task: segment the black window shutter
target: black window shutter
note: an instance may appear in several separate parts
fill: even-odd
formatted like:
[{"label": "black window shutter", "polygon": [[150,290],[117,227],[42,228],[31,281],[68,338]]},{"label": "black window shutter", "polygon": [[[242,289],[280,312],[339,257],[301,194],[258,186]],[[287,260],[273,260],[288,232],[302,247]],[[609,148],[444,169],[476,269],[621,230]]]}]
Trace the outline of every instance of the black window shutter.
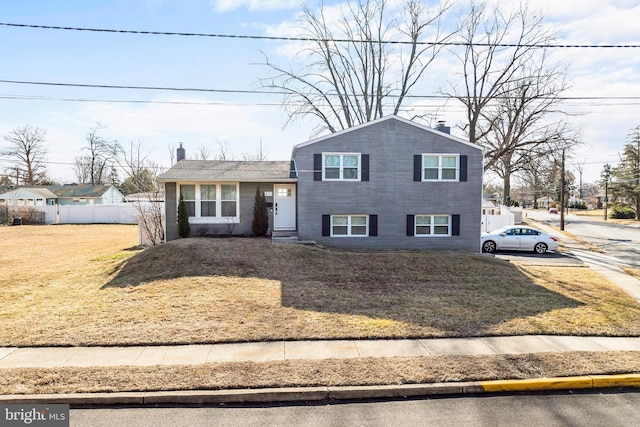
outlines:
[{"label": "black window shutter", "polygon": [[331,235],[330,230],[331,226],[330,221],[330,215],[322,215],[322,236],[329,236]]},{"label": "black window shutter", "polygon": [[466,155],[461,155],[459,159],[460,162],[459,181],[467,181],[468,160],[468,156]]},{"label": "black window shutter", "polygon": [[369,155],[367,154],[362,154],[361,157],[362,168],[361,175],[361,181],[369,181]]},{"label": "black window shutter", "polygon": [[322,154],[314,154],[314,181],[322,181]]},{"label": "black window shutter", "polygon": [[414,236],[414,231],[415,219],[414,215],[407,215],[407,217],[406,232],[407,236]]},{"label": "black window shutter", "polygon": [[420,155],[414,155],[414,171],[413,169],[414,175],[414,181],[422,181],[422,156]]},{"label": "black window shutter", "polygon": [[460,234],[460,215],[456,214],[452,216],[452,233],[450,233],[454,236],[459,236]]},{"label": "black window shutter", "polygon": [[369,215],[369,236],[377,236],[378,234],[378,215]]}]

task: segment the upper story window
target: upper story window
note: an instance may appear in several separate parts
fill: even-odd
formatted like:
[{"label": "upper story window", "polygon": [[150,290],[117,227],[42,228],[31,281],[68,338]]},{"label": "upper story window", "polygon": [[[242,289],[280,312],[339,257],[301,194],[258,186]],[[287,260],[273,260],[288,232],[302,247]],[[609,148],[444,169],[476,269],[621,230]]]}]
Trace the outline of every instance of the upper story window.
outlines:
[{"label": "upper story window", "polygon": [[422,181],[459,181],[459,160],[460,156],[456,154],[422,154]]},{"label": "upper story window", "polygon": [[179,194],[183,197],[187,212],[190,218],[195,220],[202,219],[207,221],[227,221],[231,219],[235,221],[239,220],[238,208],[239,198],[238,183],[209,183],[207,184],[181,184],[179,187]]},{"label": "upper story window", "polygon": [[361,178],[361,157],[360,153],[323,153],[322,157],[323,161],[323,180],[332,180],[359,181]]}]

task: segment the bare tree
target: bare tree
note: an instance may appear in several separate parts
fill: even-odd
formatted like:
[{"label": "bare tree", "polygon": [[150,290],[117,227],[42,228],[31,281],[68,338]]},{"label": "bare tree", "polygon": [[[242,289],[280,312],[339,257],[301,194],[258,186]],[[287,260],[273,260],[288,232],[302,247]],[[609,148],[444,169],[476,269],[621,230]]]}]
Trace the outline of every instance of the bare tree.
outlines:
[{"label": "bare tree", "polygon": [[[450,1],[444,1],[434,9],[428,9],[421,0],[406,0],[403,9],[402,22],[397,22],[397,10],[390,8],[387,0],[348,0],[341,7],[341,15],[337,23],[322,4],[317,12],[308,5],[303,5],[301,37],[308,39],[299,55],[304,65],[296,70],[279,66],[267,58],[265,64],[273,74],[261,80],[262,86],[284,94],[283,105],[292,120],[299,117],[312,117],[319,122],[316,133],[326,130],[333,132],[382,117],[386,113],[398,113],[402,108],[405,98],[420,79],[442,48],[442,42],[451,36],[440,32],[440,22],[450,5]],[[421,44],[422,40],[428,36],[431,43]],[[400,64],[400,68],[393,67],[394,63]]]},{"label": "bare tree", "polygon": [[[564,149],[569,150],[579,142],[579,134],[569,126],[565,115],[560,113],[555,109],[565,88],[563,72],[545,68],[543,58],[542,63],[534,67],[525,65],[522,77],[504,86],[509,89],[509,96],[500,97],[483,110],[478,128],[483,129],[483,138],[478,142],[485,147],[485,170],[493,170],[503,179],[504,199],[508,203],[512,175],[526,168],[532,162],[551,157]],[[483,125],[488,126],[485,131]]]},{"label": "bare tree", "polygon": [[196,159],[201,160],[208,160],[211,155],[211,153],[209,147],[203,145],[199,147],[196,155]]},{"label": "bare tree", "polygon": [[263,148],[262,140],[260,140],[259,147],[254,154],[249,153],[245,153],[241,155],[242,160],[247,161],[266,161],[268,157],[268,152],[266,152]]},{"label": "bare tree", "polygon": [[540,14],[530,13],[526,7],[522,7],[509,15],[504,15],[498,6],[489,11],[487,3],[471,0],[468,13],[462,20],[457,34],[459,38],[455,44],[464,46],[462,52],[453,47],[452,52],[462,65],[461,84],[455,81],[450,83],[452,91],[446,94],[459,100],[466,108],[467,120],[465,124],[469,139],[473,143],[479,143],[491,128],[490,124],[486,126],[481,126],[484,111],[494,100],[511,96],[514,81],[521,75],[522,68],[536,57],[541,50],[538,46],[549,44],[553,40],[553,36],[541,26],[543,18]]},{"label": "bare tree", "polygon": [[114,141],[112,142],[106,140],[97,133],[105,127],[97,123],[88,133],[86,138],[87,144],[82,150],[83,154],[76,158],[74,168],[79,182],[95,185],[103,184],[108,181],[110,171],[112,166],[116,159],[118,152],[118,143]]},{"label": "bare tree", "polygon": [[27,185],[36,185],[46,180],[46,172],[45,159],[47,152],[45,145],[45,137],[46,131],[29,125],[26,125],[12,130],[8,135],[4,136],[5,141],[9,142],[9,146],[0,150],[0,156],[4,156],[10,159],[14,164],[7,171],[8,175],[15,175],[15,183],[18,185],[22,184]]},{"label": "bare tree", "polygon": [[503,179],[504,203],[509,204],[512,175],[530,165],[532,161],[552,155],[577,143],[578,135],[568,124],[566,118],[556,108],[561,101],[561,95],[566,90],[565,71],[555,64],[550,64],[545,47],[553,40],[553,35],[542,27],[543,15],[530,12],[524,5],[509,15],[504,15],[497,7],[489,12],[486,4],[473,1],[460,30],[461,44],[465,46],[464,52],[455,54],[462,64],[463,90],[451,94],[465,105],[467,114],[466,127],[470,141],[485,146],[485,170],[492,170]]},{"label": "bare tree", "polygon": [[233,160],[233,156],[228,146],[227,142],[222,142],[218,141],[218,153],[214,158],[214,160]]},{"label": "bare tree", "polygon": [[126,175],[123,186],[128,194],[139,193],[139,197],[133,202],[138,212],[138,223],[147,239],[153,246],[164,242],[165,237],[164,232],[164,198],[156,178],[161,173],[160,166],[148,161],[149,153],[145,148],[142,141],[129,141],[125,147],[120,147],[117,162]]}]

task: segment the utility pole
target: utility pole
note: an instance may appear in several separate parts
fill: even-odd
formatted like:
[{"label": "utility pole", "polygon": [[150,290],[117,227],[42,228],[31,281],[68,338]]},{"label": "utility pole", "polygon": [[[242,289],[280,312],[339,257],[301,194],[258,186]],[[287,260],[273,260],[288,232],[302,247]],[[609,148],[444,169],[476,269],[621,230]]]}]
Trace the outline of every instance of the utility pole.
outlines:
[{"label": "utility pole", "polygon": [[564,213],[565,207],[565,151],[563,148],[562,152],[561,171],[561,190],[560,203],[561,205],[560,228],[563,232],[565,228],[565,211]]},{"label": "utility pole", "polygon": [[604,203],[604,220],[607,221],[608,213],[607,215],[608,205],[608,183],[610,179],[611,175],[611,167],[609,164],[605,164],[602,176],[605,182],[605,199],[603,205]]}]

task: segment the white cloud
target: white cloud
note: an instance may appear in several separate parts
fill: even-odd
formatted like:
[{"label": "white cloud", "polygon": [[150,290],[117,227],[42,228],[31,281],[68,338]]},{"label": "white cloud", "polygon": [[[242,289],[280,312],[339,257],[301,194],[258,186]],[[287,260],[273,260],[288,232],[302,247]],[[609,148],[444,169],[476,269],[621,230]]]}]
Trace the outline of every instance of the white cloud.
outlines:
[{"label": "white cloud", "polygon": [[258,11],[277,10],[292,9],[298,7],[299,3],[297,0],[211,0],[210,3],[214,10],[221,13],[233,11],[240,8],[245,7],[251,11]]}]

